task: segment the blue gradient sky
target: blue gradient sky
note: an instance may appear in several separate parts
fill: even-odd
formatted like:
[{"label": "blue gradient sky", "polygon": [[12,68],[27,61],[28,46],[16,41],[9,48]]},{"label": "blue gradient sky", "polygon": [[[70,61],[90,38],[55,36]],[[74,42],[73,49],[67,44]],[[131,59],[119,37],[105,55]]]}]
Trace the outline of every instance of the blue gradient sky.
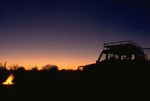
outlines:
[{"label": "blue gradient sky", "polygon": [[103,43],[115,41],[127,40],[131,40],[135,42],[144,47],[150,47],[150,4],[148,0],[107,0],[103,1],[97,0],[2,0],[0,3],[0,42],[0,62],[6,61],[8,66],[14,64],[22,65],[28,68],[31,66],[36,66],[40,67],[47,64],[53,64],[58,65],[60,69],[65,69],[69,68],[71,69],[75,69],[79,66],[95,62],[99,55],[103,47]]}]

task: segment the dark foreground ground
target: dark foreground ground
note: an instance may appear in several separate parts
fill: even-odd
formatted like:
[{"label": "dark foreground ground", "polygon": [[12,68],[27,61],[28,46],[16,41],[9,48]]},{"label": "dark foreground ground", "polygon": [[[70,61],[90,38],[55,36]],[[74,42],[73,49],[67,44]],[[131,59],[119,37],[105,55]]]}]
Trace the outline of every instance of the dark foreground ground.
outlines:
[{"label": "dark foreground ground", "polygon": [[[0,89],[0,101],[23,101],[21,100],[30,101],[88,101],[86,100],[94,101],[98,101],[103,100],[101,101],[110,100],[150,100],[150,73],[149,64],[128,64],[124,63],[125,64],[114,64],[100,65],[102,66],[96,65],[92,68],[94,69],[83,71],[53,71],[55,72],[49,71],[0,71],[0,84],[1,82]],[[6,86],[2,85],[2,83],[6,78],[9,74],[14,74],[15,78],[14,81],[15,85],[10,86]]]}]

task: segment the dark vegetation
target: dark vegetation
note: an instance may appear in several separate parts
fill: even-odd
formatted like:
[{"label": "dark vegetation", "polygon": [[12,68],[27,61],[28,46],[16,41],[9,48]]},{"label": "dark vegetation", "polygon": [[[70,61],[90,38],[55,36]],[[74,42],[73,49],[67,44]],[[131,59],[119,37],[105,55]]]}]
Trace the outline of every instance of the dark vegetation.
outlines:
[{"label": "dark vegetation", "polygon": [[[98,100],[123,100],[121,99],[130,100],[142,100],[149,99],[150,83],[150,62],[134,62],[124,61],[116,62],[110,61],[108,62],[103,62],[91,66],[89,65],[90,69],[86,66],[88,69],[83,71],[79,70],[58,70],[58,67],[54,65],[47,65],[41,70],[40,71],[35,67],[31,70],[26,70],[22,67],[14,67],[10,70],[6,70],[5,67],[0,67],[0,97],[1,101],[18,101],[22,100],[31,101],[80,101],[80,100],[84,101],[89,100],[93,101]],[[16,78],[12,81],[16,84],[10,86],[6,85],[2,85],[2,84],[10,74],[13,74]]]}]

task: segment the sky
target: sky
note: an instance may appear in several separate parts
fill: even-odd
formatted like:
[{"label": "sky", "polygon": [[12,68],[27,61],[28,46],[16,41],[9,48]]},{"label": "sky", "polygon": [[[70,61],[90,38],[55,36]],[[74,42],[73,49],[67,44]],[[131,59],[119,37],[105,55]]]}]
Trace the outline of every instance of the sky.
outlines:
[{"label": "sky", "polygon": [[26,69],[36,66],[41,67],[47,64],[51,64],[56,65],[61,69],[77,69],[78,66],[95,63],[99,56],[103,48],[103,44],[109,42],[128,40],[131,40],[143,47],[150,47],[150,4],[149,0],[86,0],[1,0],[0,3],[0,62],[2,63],[6,61],[8,67],[15,64],[26,67]]}]

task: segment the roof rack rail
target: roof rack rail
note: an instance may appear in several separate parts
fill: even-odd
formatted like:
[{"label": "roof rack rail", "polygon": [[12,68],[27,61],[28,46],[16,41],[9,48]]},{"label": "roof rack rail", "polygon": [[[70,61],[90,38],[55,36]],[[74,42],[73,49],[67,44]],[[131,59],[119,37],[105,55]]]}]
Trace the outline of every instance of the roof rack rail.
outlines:
[{"label": "roof rack rail", "polygon": [[107,48],[113,46],[120,45],[129,44],[127,45],[132,45],[141,49],[142,49],[142,47],[134,42],[130,40],[125,40],[127,41],[120,41],[116,42],[104,43],[104,48]]}]

